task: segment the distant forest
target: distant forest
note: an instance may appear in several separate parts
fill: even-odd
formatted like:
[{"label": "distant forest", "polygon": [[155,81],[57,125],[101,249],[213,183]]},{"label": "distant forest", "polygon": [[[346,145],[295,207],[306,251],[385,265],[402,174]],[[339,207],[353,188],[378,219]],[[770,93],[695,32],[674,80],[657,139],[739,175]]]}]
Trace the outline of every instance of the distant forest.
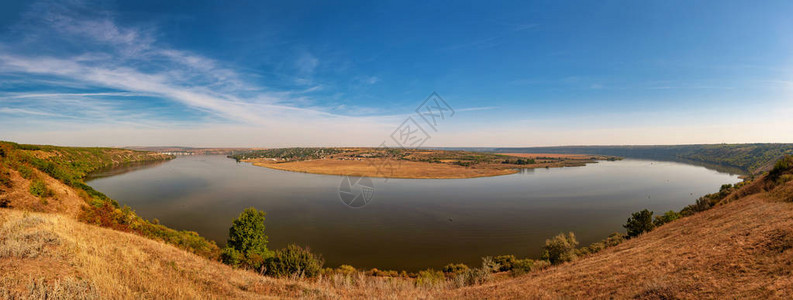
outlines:
[{"label": "distant forest", "polygon": [[647,146],[569,146],[547,147],[509,148],[495,148],[490,150],[495,152],[530,153],[586,154],[616,156],[632,158],[696,162],[700,163],[734,168],[751,175],[758,174],[770,170],[775,162],[786,154],[793,154],[793,144],[701,144],[699,145],[669,145]]}]

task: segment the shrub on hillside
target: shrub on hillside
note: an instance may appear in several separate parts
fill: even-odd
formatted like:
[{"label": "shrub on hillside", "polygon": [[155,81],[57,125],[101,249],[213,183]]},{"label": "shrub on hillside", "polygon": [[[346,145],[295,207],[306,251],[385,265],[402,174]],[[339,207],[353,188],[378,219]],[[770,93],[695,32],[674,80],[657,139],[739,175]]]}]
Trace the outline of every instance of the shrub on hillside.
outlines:
[{"label": "shrub on hillside", "polygon": [[680,218],[681,216],[682,215],[672,210],[665,212],[664,215],[658,216],[655,217],[653,222],[655,227],[661,226],[665,224],[676,220]]},{"label": "shrub on hillside", "polygon": [[430,269],[426,269],[428,270],[419,271],[418,275],[416,279],[416,285],[420,287],[434,287],[445,282],[445,277],[443,272]]},{"label": "shrub on hillside", "polygon": [[128,217],[131,223],[131,229],[135,232],[143,236],[153,239],[161,240],[177,247],[198,255],[211,259],[217,259],[221,251],[213,241],[210,241],[202,237],[197,232],[185,230],[178,231],[165,226],[148,222],[137,216],[130,210]]},{"label": "shrub on hillside", "polygon": [[530,259],[518,259],[513,261],[511,269],[510,268],[512,276],[517,276],[528,273],[534,270],[535,270],[534,265],[534,260]]},{"label": "shrub on hillside", "polygon": [[292,244],[283,249],[276,250],[272,255],[264,261],[264,274],[279,277],[291,276],[298,277],[313,277],[318,275],[324,263],[321,257],[310,252],[309,249]]},{"label": "shrub on hillside", "polygon": [[470,269],[467,265],[460,263],[458,264],[448,264],[444,266],[443,271],[444,273],[453,274],[460,274],[465,272],[469,270]]},{"label": "shrub on hillside", "polygon": [[245,256],[240,252],[233,248],[227,247],[222,249],[221,256],[221,261],[224,263],[233,267],[240,267],[245,260]]},{"label": "shrub on hillside", "polygon": [[542,270],[547,268],[551,266],[551,264],[549,261],[545,260],[535,260],[534,263],[534,270]]},{"label": "shrub on hillside", "polygon": [[697,199],[694,204],[691,204],[682,209],[680,213],[682,217],[683,216],[689,216],[709,209],[713,206],[711,200],[704,196]]},{"label": "shrub on hillside", "polygon": [[460,287],[476,285],[480,285],[489,281],[492,280],[493,275],[489,270],[479,267],[481,268],[474,268],[468,269],[461,273],[455,275],[451,278],[451,282],[453,286],[458,288]]},{"label": "shrub on hillside", "polygon": [[500,266],[499,272],[500,271],[508,271],[512,269],[513,267],[513,263],[517,260],[515,256],[513,255],[501,255],[493,258],[494,262],[499,264]]},{"label": "shrub on hillside", "polygon": [[31,179],[33,176],[33,170],[29,167],[25,165],[19,165],[17,168],[18,171],[23,178],[27,179]]},{"label": "shrub on hillside", "polygon": [[793,155],[787,155],[777,161],[774,166],[769,172],[769,177],[772,181],[776,181],[781,175],[785,173],[789,173],[793,171]]},{"label": "shrub on hillside", "polygon": [[40,198],[45,198],[49,197],[53,195],[53,192],[47,187],[45,182],[41,180],[37,179],[33,180],[29,188],[29,192],[33,195]]},{"label": "shrub on hillside", "polygon": [[483,268],[474,268],[469,270],[464,273],[465,277],[464,283],[469,286],[472,285],[480,285],[492,280],[493,273]]},{"label": "shrub on hillside", "polygon": [[90,206],[84,207],[79,217],[79,220],[86,223],[93,224],[112,229],[122,231],[132,231],[131,224],[131,216],[126,214],[127,211],[114,207],[108,203],[103,203],[98,206]]},{"label": "shrub on hillside", "polygon": [[633,213],[631,217],[627,221],[627,222],[623,227],[627,229],[627,235],[630,237],[635,237],[643,233],[648,232],[653,230],[655,226],[653,223],[653,212],[646,209],[638,212]]},{"label": "shrub on hillside", "polygon": [[482,258],[482,269],[486,270],[489,272],[496,272],[500,271],[501,266],[493,259],[493,257],[488,256]]},{"label": "shrub on hillside", "polygon": [[625,235],[616,232],[609,235],[606,239],[590,244],[590,245],[576,250],[576,255],[582,256],[591,254],[596,253],[604,249],[618,245],[625,240]]},{"label": "shrub on hillside", "polygon": [[393,270],[380,270],[376,268],[372,268],[368,273],[368,275],[372,276],[381,277],[399,277],[400,275],[399,271]]},{"label": "shrub on hillside", "polygon": [[346,275],[350,275],[356,272],[357,271],[353,266],[349,265],[341,265],[334,270],[337,273]]},{"label": "shrub on hillside", "polygon": [[6,190],[4,189],[6,188],[10,188],[12,184],[10,177],[12,177],[11,176],[8,170],[6,170],[0,163],[0,191]]},{"label": "shrub on hillside", "polygon": [[550,263],[555,264],[571,261],[577,257],[575,252],[578,242],[575,237],[574,233],[570,232],[566,234],[562,233],[551,239],[546,240],[542,257],[544,260],[548,260]]},{"label": "shrub on hillside", "polygon": [[793,174],[783,174],[776,180],[777,184],[782,184],[787,182],[793,180]]}]

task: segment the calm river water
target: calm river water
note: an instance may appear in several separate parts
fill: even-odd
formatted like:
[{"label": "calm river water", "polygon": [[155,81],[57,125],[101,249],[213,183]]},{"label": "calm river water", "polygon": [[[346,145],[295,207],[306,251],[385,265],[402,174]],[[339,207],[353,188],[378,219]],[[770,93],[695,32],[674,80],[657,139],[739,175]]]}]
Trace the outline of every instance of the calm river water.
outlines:
[{"label": "calm river water", "polygon": [[90,186],[131,207],[144,218],[155,219],[172,228],[193,230],[223,246],[232,220],[244,209],[252,206],[267,212],[266,226],[271,249],[283,247],[290,243],[304,245],[323,255],[327,266],[349,264],[359,268],[393,269],[410,271],[460,262],[477,267],[482,256],[509,254],[537,258],[545,239],[561,232],[574,231],[582,245],[599,240],[616,231],[624,231],[621,226],[632,212],[647,208],[658,213],[672,209],[677,210],[693,202],[698,196],[717,191],[721,184],[739,182],[737,175],[722,173],[701,167],[679,163],[642,160],[605,161],[580,167],[527,170],[517,174],[485,178],[428,180],[424,179],[373,179],[374,193],[371,202],[361,208],[350,208],[339,199],[339,187],[344,177],[279,171],[237,162],[222,156],[193,156],[151,165],[130,166],[97,172],[88,182]]}]

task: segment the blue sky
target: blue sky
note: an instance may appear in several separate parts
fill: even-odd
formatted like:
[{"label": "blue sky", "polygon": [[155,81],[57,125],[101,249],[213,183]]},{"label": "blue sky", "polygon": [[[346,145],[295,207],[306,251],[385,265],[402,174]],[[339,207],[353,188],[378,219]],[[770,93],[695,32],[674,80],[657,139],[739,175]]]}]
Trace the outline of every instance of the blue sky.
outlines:
[{"label": "blue sky", "polygon": [[116,2],[76,1],[5,1],[0,4],[0,139],[28,143],[123,146],[140,145],[228,146],[378,146],[435,90],[457,112],[438,126],[425,146],[510,146],[756,142],[793,142],[793,17],[792,1],[659,1],[470,1],[372,1],[368,2],[288,1],[134,1]]}]

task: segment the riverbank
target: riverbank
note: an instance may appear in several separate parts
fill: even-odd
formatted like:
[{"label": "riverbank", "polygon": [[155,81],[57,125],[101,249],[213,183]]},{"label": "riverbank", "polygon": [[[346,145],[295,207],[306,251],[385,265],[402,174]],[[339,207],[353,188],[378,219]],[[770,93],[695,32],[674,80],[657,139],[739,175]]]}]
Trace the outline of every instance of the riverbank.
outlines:
[{"label": "riverbank", "polygon": [[331,175],[416,179],[454,179],[484,177],[514,174],[523,169],[548,168],[582,166],[602,160],[612,160],[618,158],[606,156],[556,154],[530,155],[526,154],[467,152],[469,151],[384,149],[372,148],[292,148],[293,150],[282,149],[262,150],[231,157],[257,166],[286,171]]}]

